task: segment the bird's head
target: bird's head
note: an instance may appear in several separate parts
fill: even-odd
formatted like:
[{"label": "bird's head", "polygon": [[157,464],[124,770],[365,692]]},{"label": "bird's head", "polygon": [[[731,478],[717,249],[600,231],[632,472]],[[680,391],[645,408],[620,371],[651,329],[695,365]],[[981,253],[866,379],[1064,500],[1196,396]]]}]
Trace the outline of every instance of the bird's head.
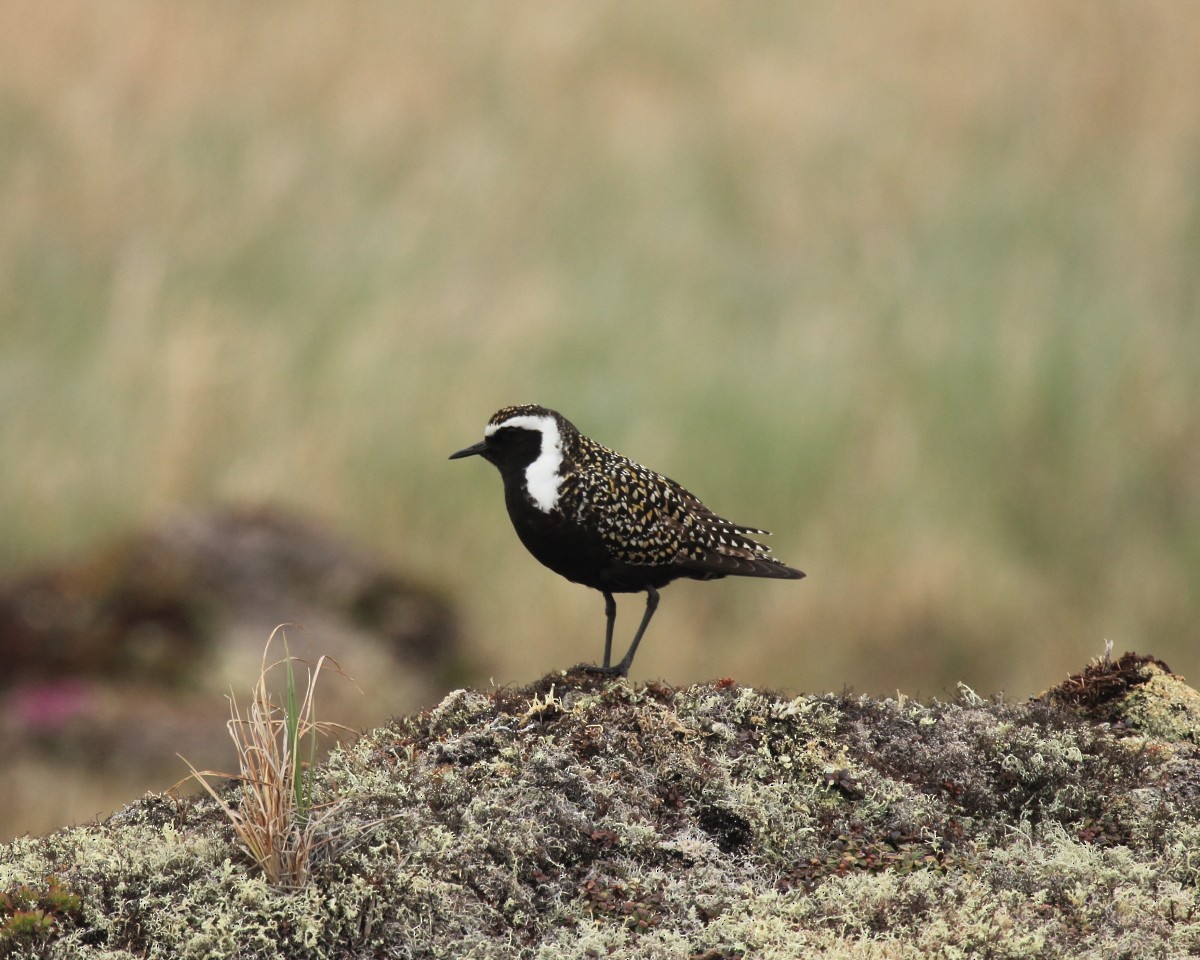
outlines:
[{"label": "bird's head", "polygon": [[539,509],[549,513],[557,503],[565,443],[578,432],[573,425],[555,411],[536,405],[519,405],[502,408],[492,416],[484,428],[484,440],[451,454],[450,460],[479,455],[497,467],[507,483],[514,481],[523,483],[527,495]]}]

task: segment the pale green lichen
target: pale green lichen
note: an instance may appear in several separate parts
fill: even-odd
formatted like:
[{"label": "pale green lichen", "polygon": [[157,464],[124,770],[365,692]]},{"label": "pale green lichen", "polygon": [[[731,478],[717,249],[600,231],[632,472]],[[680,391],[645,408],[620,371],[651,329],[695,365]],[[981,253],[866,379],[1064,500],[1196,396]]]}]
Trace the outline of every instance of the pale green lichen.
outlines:
[{"label": "pale green lichen", "polygon": [[1122,701],[1122,712],[1131,725],[1148,736],[1167,741],[1185,741],[1195,744],[1200,743],[1200,693],[1187,685],[1182,678],[1165,672],[1157,666],[1150,665],[1145,668],[1148,678],[1144,684],[1131,691]]},{"label": "pale green lichen", "polygon": [[989,704],[972,694],[946,704],[831,696],[785,698],[725,683],[676,690],[558,672],[525,690],[455,691],[432,711],[399,720],[337,751],[316,773],[317,799],[342,797],[347,845],[300,892],[272,889],[238,851],[216,803],[148,797],[106,821],[16,841],[0,850],[0,890],[57,877],[81,898],[78,916],[65,919],[34,956],[115,960],[131,957],[360,958],[372,957],[685,958],[700,956],[786,958],[809,953],[835,958],[958,957],[1185,957],[1200,949],[1200,754],[1185,721],[1163,725],[1153,697],[1187,700],[1181,689],[1132,680],[1125,694],[1141,698],[1115,726],[1109,700],[1102,719],[1048,698],[1023,705]]}]

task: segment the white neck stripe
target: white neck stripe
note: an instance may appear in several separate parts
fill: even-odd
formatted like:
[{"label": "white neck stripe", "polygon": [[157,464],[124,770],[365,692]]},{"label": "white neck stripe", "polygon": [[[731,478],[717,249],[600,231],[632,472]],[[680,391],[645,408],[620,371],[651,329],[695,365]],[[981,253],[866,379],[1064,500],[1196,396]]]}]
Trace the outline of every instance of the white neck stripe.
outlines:
[{"label": "white neck stripe", "polygon": [[556,506],[562,479],[558,472],[563,459],[562,438],[554,417],[548,416],[519,415],[485,427],[485,436],[490,437],[501,429],[508,427],[520,428],[540,432],[542,436],[540,455],[526,467],[525,473],[527,493],[539,509],[548,514]]}]

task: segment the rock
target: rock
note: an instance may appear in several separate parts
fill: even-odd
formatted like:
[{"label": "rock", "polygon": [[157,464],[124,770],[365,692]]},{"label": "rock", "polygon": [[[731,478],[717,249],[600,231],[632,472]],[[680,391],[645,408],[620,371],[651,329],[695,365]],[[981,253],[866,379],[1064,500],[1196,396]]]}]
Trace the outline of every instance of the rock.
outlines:
[{"label": "rock", "polygon": [[250,635],[250,650],[257,654],[266,635],[279,623],[303,623],[309,631],[323,633],[326,646],[347,634],[381,645],[412,668],[436,674],[456,668],[458,630],[448,603],[430,589],[410,582],[308,522],[270,510],[231,510],[182,514],[145,533],[126,537],[79,561],[32,573],[0,588],[0,654],[6,665],[0,685],[64,676],[107,677],[186,686],[199,686],[205,661],[231,635]]},{"label": "rock", "polygon": [[0,839],[28,830],[39,831],[112,809],[151,788],[162,789],[188,774],[177,753],[203,768],[227,769],[235,757],[225,730],[227,692],[257,674],[267,637],[283,622],[290,652],[314,662],[322,655],[332,657],[355,682],[324,683],[320,708],[353,727],[374,726],[396,713],[430,704],[465,673],[457,624],[449,603],[434,591],[409,580],[310,523],[267,509],[184,513],[149,531],[125,537],[79,560],[32,573],[0,587],[0,738],[7,747],[0,754]]}]

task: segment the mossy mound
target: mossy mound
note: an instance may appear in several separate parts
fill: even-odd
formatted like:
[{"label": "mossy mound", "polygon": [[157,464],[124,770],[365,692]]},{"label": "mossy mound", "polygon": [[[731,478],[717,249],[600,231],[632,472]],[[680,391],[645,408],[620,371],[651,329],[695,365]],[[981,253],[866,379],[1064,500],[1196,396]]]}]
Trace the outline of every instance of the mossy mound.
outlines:
[{"label": "mossy mound", "polygon": [[[195,957],[293,958],[560,957],[718,958],[871,957],[1182,957],[1200,954],[1200,761],[1194,693],[1146,657],[1101,667],[1135,677],[1098,705],[1069,692],[1080,677],[1029,703],[984,702],[969,691],[950,704],[835,696],[782,697],[723,682],[681,689],[652,684],[637,688],[580,671],[552,674],[529,688],[454,692],[434,710],[397,721],[336,752],[318,773],[321,795],[345,798],[341,825],[352,839],[317,867],[314,883],[299,891],[271,890],[233,844],[230,828],[213,802],[148,797],[106,821],[14,842],[0,851],[0,891],[49,886],[79,900],[8,946],[22,955],[70,958]],[[1176,698],[1163,709],[1175,722],[1139,726],[1153,697]],[[1144,702],[1120,715],[1119,705],[1136,695]]]}]

